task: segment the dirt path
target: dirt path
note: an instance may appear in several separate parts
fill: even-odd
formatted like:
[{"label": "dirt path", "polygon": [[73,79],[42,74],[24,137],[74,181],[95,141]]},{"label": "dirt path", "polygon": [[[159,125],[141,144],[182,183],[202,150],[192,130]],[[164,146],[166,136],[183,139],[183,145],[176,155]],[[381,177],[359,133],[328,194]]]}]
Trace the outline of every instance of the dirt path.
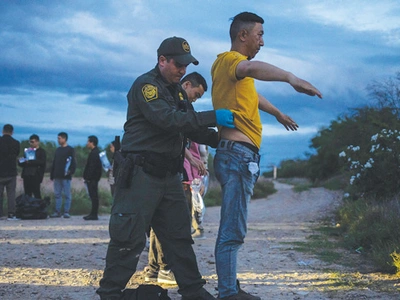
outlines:
[{"label": "dirt path", "polygon": [[[326,270],[337,270],[342,273],[353,274],[341,266],[325,264],[316,258],[293,250],[290,244],[296,241],[302,241],[313,232],[312,227],[322,218],[326,218],[338,204],[341,198],[338,193],[319,188],[300,193],[294,193],[289,185],[274,182],[278,192],[268,198],[252,201],[250,206],[248,232],[245,243],[240,253],[238,276],[243,289],[266,299],[399,299],[398,295],[388,294],[371,290],[366,285],[344,288],[337,284],[337,272],[331,272]],[[70,219],[59,219],[12,221],[0,220],[0,299],[69,299],[84,300],[98,299],[95,293],[105,264],[105,257],[108,240],[108,216],[101,216],[99,221],[89,223],[83,221],[82,216],[74,216]],[[219,207],[207,208],[205,220],[206,240],[196,241],[194,247],[198,259],[200,270],[207,282],[206,288],[215,295],[217,282],[213,252],[219,217]],[[130,287],[143,282],[142,271],[147,259],[147,252],[143,252],[138,267],[138,272],[131,278]],[[180,299],[176,286],[162,286],[168,289],[171,299]],[[376,280],[386,280],[383,276]],[[359,274],[355,276],[371,276]]]}]

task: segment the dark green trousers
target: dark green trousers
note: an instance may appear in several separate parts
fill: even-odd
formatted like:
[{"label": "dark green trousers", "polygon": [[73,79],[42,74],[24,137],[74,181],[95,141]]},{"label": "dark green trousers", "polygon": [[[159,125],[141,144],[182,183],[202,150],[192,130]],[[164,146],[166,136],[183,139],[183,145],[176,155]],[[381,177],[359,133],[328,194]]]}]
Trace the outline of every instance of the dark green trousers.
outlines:
[{"label": "dark green trousers", "polygon": [[174,274],[179,287],[178,292],[184,296],[194,294],[205,284],[205,280],[201,278],[192,245],[190,217],[179,174],[169,175],[162,179],[144,173],[141,167],[135,165],[129,188],[120,188],[117,181],[109,227],[110,239],[106,257],[106,266],[97,293],[104,299],[117,299],[136,270],[139,257],[145,245],[147,230],[150,224],[161,244],[166,258]]}]

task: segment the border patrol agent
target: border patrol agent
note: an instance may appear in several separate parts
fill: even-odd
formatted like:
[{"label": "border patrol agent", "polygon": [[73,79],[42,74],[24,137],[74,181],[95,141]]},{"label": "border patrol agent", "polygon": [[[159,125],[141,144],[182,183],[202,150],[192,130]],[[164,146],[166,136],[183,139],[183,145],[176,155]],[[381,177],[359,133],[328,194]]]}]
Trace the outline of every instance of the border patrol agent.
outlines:
[{"label": "border patrol agent", "polygon": [[215,148],[218,143],[217,132],[211,126],[219,125],[234,128],[232,111],[224,109],[200,112],[186,109],[186,94],[179,83],[186,71],[186,67],[191,63],[197,65],[198,61],[192,56],[188,42],[184,38],[172,37],[164,40],[157,51],[158,62],[155,68],[137,78],[133,84],[127,96],[128,100],[127,120],[124,126],[124,134],[121,144],[121,152],[124,158],[119,168],[109,227],[110,240],[106,257],[106,267],[97,292],[102,299],[120,299],[122,291],[136,270],[139,257],[145,246],[147,229],[151,225],[163,248],[165,257],[170,264],[179,287],[178,291],[184,300],[216,299],[203,288],[205,282],[200,275],[192,245],[190,216],[181,182],[182,156],[185,136],[199,143],[208,145]]}]

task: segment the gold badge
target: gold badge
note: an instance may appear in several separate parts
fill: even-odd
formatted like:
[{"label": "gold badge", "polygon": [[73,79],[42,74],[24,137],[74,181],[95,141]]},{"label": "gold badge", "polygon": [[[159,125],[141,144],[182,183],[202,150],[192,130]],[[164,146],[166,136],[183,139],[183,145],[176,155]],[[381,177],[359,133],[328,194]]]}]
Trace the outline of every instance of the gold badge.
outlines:
[{"label": "gold badge", "polygon": [[182,43],[182,47],[185,52],[190,52],[190,47],[187,41],[185,41]]},{"label": "gold badge", "polygon": [[182,102],[184,99],[184,97],[182,93],[180,91],[179,93],[179,97]]},{"label": "gold badge", "polygon": [[150,84],[146,84],[142,89],[142,92],[144,97],[147,102],[149,102],[158,98],[158,90],[156,86]]}]

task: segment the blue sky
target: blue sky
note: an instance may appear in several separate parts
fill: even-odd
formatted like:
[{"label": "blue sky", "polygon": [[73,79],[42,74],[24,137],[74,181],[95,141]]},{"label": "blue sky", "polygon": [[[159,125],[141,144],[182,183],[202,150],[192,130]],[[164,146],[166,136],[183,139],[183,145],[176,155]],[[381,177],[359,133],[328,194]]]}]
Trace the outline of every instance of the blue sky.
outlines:
[{"label": "blue sky", "polygon": [[[193,55],[201,62],[198,66],[189,65],[187,72],[197,71],[204,75],[211,86],[210,68],[217,54],[230,49],[229,30],[230,18],[243,11],[255,12],[264,18],[264,46],[254,59],[269,62],[311,82],[323,93],[324,99],[297,94],[289,85],[282,83],[256,82],[258,91],[282,111],[296,120],[300,127],[297,132],[288,132],[269,115],[261,113],[263,125],[262,170],[285,159],[304,158],[304,152],[310,152],[309,143],[318,131],[349,109],[371,103],[366,91],[366,85],[374,80],[383,80],[400,70],[400,1],[315,1],[311,0],[263,1],[204,1],[164,1],[148,0],[114,1],[86,0],[82,1],[2,1],[0,13],[0,125],[11,123],[15,128],[14,137],[20,140],[28,139],[31,133],[37,133],[43,140],[56,142],[57,132],[68,131],[70,145],[85,145],[88,135],[95,134],[103,147],[111,141],[115,135],[122,135],[127,106],[126,95],[135,78],[156,65],[156,50],[163,39],[174,35],[186,38],[191,46]],[[197,110],[211,110],[210,90],[194,105]]]}]

